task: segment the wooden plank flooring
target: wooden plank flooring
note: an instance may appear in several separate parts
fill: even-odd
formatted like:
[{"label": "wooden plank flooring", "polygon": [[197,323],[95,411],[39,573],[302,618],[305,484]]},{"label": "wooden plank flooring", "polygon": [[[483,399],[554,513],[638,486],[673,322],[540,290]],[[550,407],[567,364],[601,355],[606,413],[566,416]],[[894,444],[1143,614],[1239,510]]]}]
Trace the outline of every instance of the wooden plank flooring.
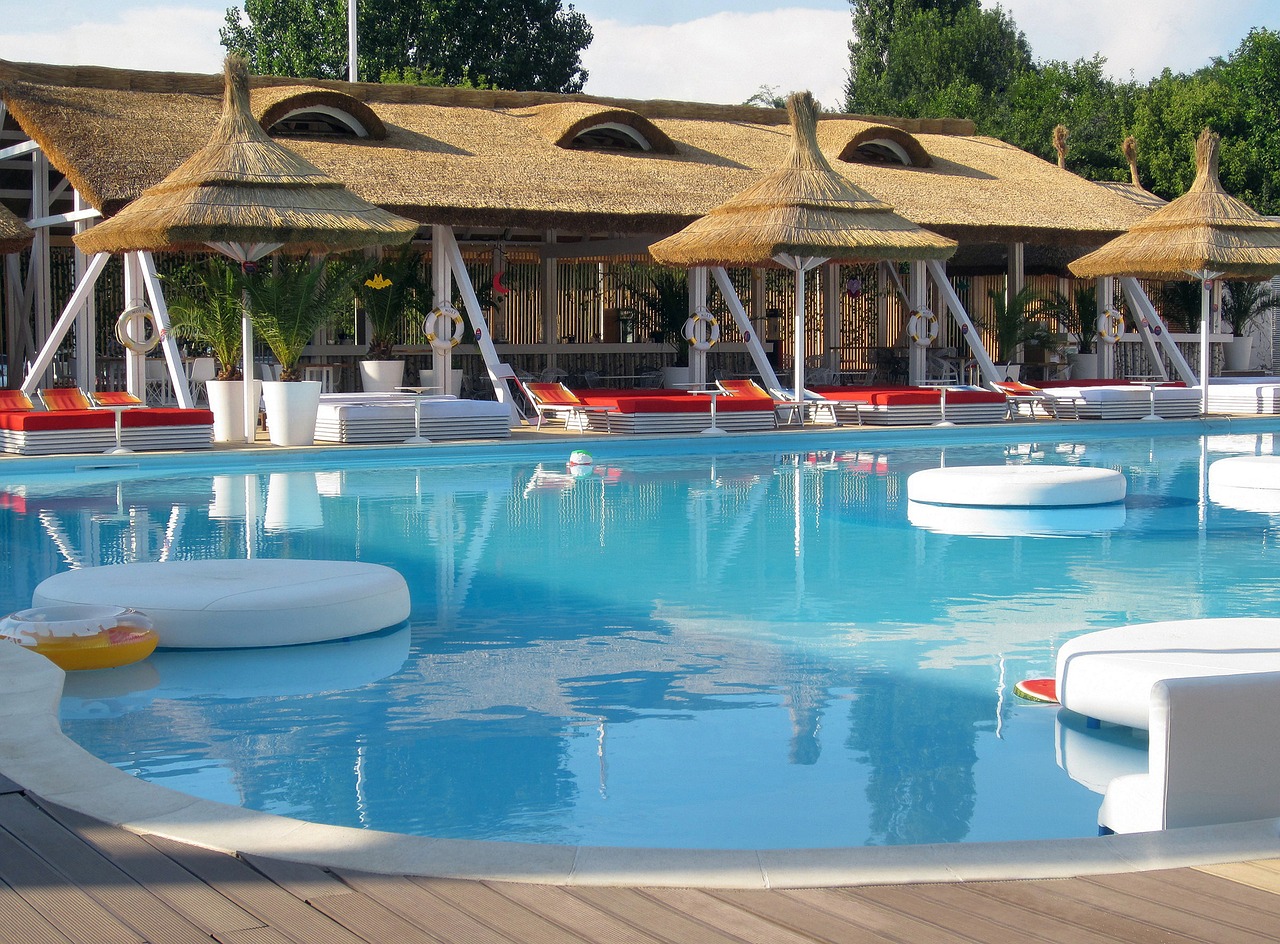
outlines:
[{"label": "wooden plank flooring", "polygon": [[1249,944],[1280,941],[1280,861],[1041,881],[983,882],[760,891],[545,886],[378,875],[323,869],[251,856],[233,857],[154,837],[138,836],[45,803],[0,776],[0,944],[193,944],[212,940],[228,944],[738,944],[916,944],[1034,942],[1053,944]]}]

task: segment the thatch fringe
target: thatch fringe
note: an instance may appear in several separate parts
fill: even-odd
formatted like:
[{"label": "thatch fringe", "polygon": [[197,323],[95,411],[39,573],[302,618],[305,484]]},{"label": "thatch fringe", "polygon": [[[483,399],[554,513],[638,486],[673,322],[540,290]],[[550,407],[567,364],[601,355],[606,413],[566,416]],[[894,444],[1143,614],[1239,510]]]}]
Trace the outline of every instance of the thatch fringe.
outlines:
[{"label": "thatch fringe", "polygon": [[1139,175],[1137,164],[1137,143],[1135,138],[1131,135],[1125,138],[1122,144],[1122,152],[1128,163],[1131,175],[1131,181],[1134,187],[1142,187]]},{"label": "thatch fringe", "polygon": [[0,254],[8,254],[22,251],[30,245],[34,237],[32,230],[21,220],[4,206],[0,204]]},{"label": "thatch fringe", "polygon": [[1054,127],[1052,137],[1054,146],[1058,156],[1058,167],[1065,170],[1066,166],[1066,159],[1068,151],[1067,141],[1069,136],[1069,132],[1065,125],[1059,124]]}]

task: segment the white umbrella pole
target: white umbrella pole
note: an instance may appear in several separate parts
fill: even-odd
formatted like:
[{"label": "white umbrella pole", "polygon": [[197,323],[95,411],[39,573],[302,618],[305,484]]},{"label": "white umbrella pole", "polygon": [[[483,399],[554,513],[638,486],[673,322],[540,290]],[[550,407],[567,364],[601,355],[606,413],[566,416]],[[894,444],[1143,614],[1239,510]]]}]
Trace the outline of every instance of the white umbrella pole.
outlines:
[{"label": "white umbrella pole", "polygon": [[1217,272],[1200,271],[1189,273],[1201,280],[1200,382],[1201,390],[1201,415],[1209,413],[1209,384],[1211,364],[1211,355],[1209,339],[1210,331],[1210,316],[1212,309],[1212,299],[1214,291],[1214,281],[1222,274]]},{"label": "white umbrella pole", "polygon": [[257,414],[257,404],[254,395],[254,369],[253,346],[254,340],[252,323],[249,312],[249,303],[247,295],[242,300],[242,356],[243,394],[242,403],[245,438],[246,443],[253,444],[256,438]]},{"label": "white umbrella pole", "polygon": [[794,397],[796,401],[803,401],[804,397],[805,313],[805,269],[801,261],[797,258],[795,267],[796,277],[796,295],[793,345],[794,367]]}]

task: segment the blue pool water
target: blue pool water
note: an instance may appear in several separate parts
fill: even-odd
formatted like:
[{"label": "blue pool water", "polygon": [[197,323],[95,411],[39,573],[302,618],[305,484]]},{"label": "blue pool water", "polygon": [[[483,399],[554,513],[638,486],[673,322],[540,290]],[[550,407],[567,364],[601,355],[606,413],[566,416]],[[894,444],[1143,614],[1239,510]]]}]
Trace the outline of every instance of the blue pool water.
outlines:
[{"label": "blue pool water", "polygon": [[[218,474],[101,470],[0,482],[0,531],[7,548],[3,611],[27,607],[34,584],[59,568],[140,560],[236,556],[357,559],[396,567],[412,592],[411,625],[350,642],[257,651],[160,652],[138,666],[69,676],[63,706],[64,730],[91,751],[125,771],[196,795],[316,821],[446,837],[631,846],[769,848],[1093,836],[1105,778],[1145,768],[1145,744],[1121,728],[1094,737],[1051,709],[1012,697],[1016,680],[1052,673],[1056,647],[1079,632],[1145,620],[1280,614],[1276,516],[1203,500],[1203,469],[1217,457],[1275,450],[1271,434],[1183,436],[984,442],[954,433],[941,440],[868,435],[776,439],[805,452],[736,443],[696,444],[719,454],[673,454],[662,444],[592,443],[596,466],[587,476],[569,476],[564,448],[506,461],[496,452],[396,453],[382,462],[333,455],[291,465],[227,466]],[[907,506],[906,476],[925,467],[1012,462],[1075,464],[1121,469],[1130,482],[1127,502],[1098,516],[961,523],[978,534],[941,533]],[[1032,426],[1012,435],[1054,436]]]}]

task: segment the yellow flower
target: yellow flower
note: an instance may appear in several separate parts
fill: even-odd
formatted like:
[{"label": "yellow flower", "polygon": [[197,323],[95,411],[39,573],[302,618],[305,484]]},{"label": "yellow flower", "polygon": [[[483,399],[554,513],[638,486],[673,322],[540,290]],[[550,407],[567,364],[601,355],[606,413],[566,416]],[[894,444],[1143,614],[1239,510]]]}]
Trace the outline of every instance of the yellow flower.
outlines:
[{"label": "yellow flower", "polygon": [[381,290],[393,284],[391,280],[385,278],[378,272],[373,278],[366,280],[365,285],[376,290]]}]

